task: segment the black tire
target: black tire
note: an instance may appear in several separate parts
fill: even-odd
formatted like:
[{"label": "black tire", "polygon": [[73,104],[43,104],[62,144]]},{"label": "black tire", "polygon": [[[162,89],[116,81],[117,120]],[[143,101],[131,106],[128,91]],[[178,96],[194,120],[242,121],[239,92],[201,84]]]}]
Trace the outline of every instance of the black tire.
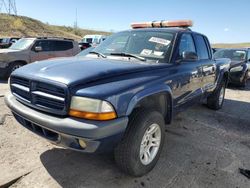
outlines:
[{"label": "black tire", "polygon": [[16,69],[21,67],[25,65],[21,62],[14,62],[9,65],[6,77],[8,78],[11,74],[12,72],[16,70]]},{"label": "black tire", "polygon": [[[219,86],[207,99],[207,106],[212,109],[214,110],[218,110],[222,108],[224,101],[226,86],[226,81],[224,80],[223,79]],[[221,94],[223,88],[223,98],[221,102],[220,99]]]},{"label": "black tire", "polygon": [[[143,175],[149,172],[153,169],[157,162],[160,156],[161,151],[164,143],[165,133],[165,124],[163,116],[159,112],[155,111],[142,109],[137,109],[139,110],[135,110],[130,118],[129,124],[124,136],[123,140],[119,143],[114,152],[115,154],[115,159],[116,163],[121,170],[129,175],[138,177]],[[146,132],[153,124],[159,125],[160,129],[160,135],[161,135],[159,147],[157,153],[153,159],[150,163],[146,165],[141,162],[140,155],[140,149],[143,137]]]}]

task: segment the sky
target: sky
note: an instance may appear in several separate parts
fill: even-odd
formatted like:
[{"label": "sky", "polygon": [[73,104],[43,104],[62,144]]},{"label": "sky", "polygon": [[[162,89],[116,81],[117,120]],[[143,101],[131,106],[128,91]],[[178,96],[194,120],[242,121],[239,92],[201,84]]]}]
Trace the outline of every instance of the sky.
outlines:
[{"label": "sky", "polygon": [[166,0],[84,0],[16,0],[18,14],[34,18],[50,24],[60,25],[73,26],[76,19],[76,9],[77,13],[78,26],[82,28],[93,29],[108,31],[113,31],[117,32],[123,30],[130,29],[130,22],[162,20],[191,19],[194,23],[192,30],[202,33],[208,36],[211,43],[227,43],[250,42],[250,26],[248,13],[250,6],[250,0]]}]

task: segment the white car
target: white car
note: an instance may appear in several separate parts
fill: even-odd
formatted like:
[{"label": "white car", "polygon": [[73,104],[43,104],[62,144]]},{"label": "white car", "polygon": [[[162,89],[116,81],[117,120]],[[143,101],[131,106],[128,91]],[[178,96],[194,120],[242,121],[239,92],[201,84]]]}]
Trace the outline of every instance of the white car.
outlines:
[{"label": "white car", "polygon": [[106,39],[106,36],[102,35],[85,35],[81,42],[86,43],[88,43],[92,45],[93,46],[95,46],[99,44]]}]

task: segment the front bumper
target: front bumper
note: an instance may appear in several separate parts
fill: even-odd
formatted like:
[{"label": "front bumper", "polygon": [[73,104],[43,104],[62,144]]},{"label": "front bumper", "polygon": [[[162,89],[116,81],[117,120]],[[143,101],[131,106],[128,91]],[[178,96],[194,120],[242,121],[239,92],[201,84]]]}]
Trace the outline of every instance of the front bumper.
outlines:
[{"label": "front bumper", "polygon": [[[75,150],[86,152],[105,151],[111,149],[120,141],[127,126],[128,122],[128,117],[116,118],[118,119],[107,121],[92,121],[81,119],[69,117],[59,117],[37,111],[24,105],[17,100],[12,94],[7,94],[5,98],[5,102],[12,112],[17,121],[25,127],[37,134],[45,138],[54,144]],[[85,141],[87,146],[86,148],[82,148],[79,144],[79,139]]]}]

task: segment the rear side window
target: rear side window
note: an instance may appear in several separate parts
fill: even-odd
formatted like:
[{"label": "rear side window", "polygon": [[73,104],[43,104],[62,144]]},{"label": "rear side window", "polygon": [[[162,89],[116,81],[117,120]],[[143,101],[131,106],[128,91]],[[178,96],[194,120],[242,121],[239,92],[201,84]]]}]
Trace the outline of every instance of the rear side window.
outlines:
[{"label": "rear side window", "polygon": [[205,59],[209,59],[209,55],[207,45],[205,40],[203,36],[199,35],[196,35],[195,38],[196,46],[199,59],[203,60]]},{"label": "rear side window", "polygon": [[179,46],[179,57],[182,57],[182,53],[185,52],[196,52],[194,43],[193,38],[190,34],[184,34],[181,36],[181,40]]},{"label": "rear side window", "polygon": [[53,44],[54,48],[54,51],[64,51],[68,50],[73,49],[73,43],[70,41],[53,41],[54,45]]}]

